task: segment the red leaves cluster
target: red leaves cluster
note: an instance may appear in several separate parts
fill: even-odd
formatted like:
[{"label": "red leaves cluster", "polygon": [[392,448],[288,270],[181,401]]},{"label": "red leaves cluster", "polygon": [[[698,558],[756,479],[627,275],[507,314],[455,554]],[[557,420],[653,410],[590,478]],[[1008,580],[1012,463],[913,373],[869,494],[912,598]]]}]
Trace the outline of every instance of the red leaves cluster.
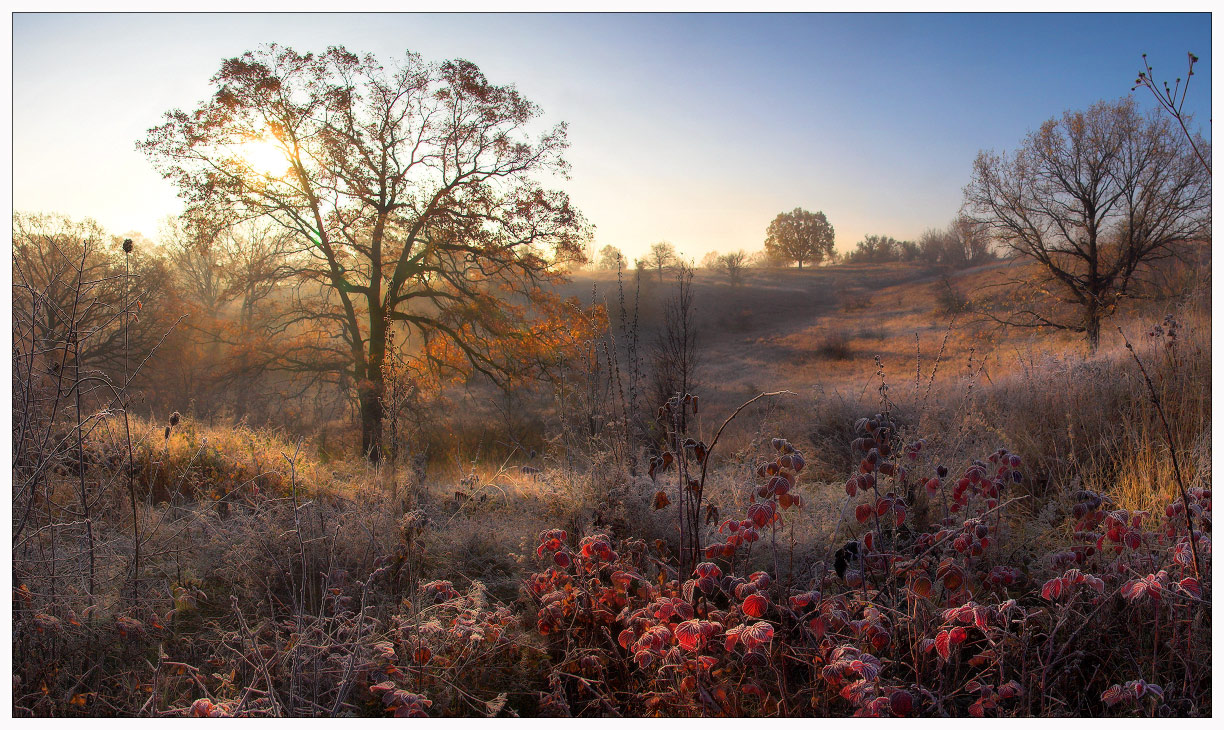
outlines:
[{"label": "red leaves cluster", "polygon": [[969,715],[976,718],[985,717],[987,712],[998,709],[1002,701],[1018,699],[1024,695],[1024,689],[1019,683],[1013,680],[998,686],[983,683],[976,680],[972,680],[965,685],[965,690],[975,696],[975,700],[968,708]]},{"label": "red leaves cluster", "polygon": [[1061,596],[1068,595],[1075,586],[1086,585],[1100,595],[1104,595],[1105,585],[1103,580],[1090,574],[1083,573],[1077,569],[1071,569],[1065,572],[1063,576],[1049,580],[1043,586],[1041,594],[1044,599],[1051,601],[1057,601]]},{"label": "red leaves cluster", "polygon": [[[1145,577],[1129,581],[1122,586],[1121,591],[1122,596],[1133,602],[1146,597],[1158,602],[1167,589],[1168,575],[1164,569],[1153,574],[1149,574]],[[1192,585],[1197,589],[1197,580]]]},{"label": "red leaves cluster", "polygon": [[752,489],[752,501],[748,506],[743,520],[726,520],[719,526],[718,533],[726,536],[723,542],[716,542],[705,546],[704,555],[709,560],[734,557],[738,548],[749,547],[760,539],[761,531],[767,528],[775,528],[782,523],[782,512],[792,507],[802,508],[802,497],[794,491],[798,482],[798,473],[805,467],[805,459],[786,439],[773,439],[773,447],[781,453],[772,461],[760,464],[757,469],[757,475],[766,482]]},{"label": "red leaves cluster", "polygon": [[211,700],[207,698],[200,698],[193,702],[188,712],[189,717],[202,718],[213,718],[232,717],[232,709],[228,703],[215,703]]},{"label": "red leaves cluster", "polygon": [[412,693],[396,687],[393,682],[387,681],[370,686],[369,691],[378,698],[385,708],[386,712],[397,718],[422,718],[428,716],[425,711],[432,705],[432,701],[420,694]]},{"label": "red leaves cluster", "polygon": [[1114,684],[1102,693],[1101,699],[1106,705],[1111,707],[1122,702],[1136,702],[1145,696],[1152,696],[1160,699],[1164,699],[1164,692],[1161,686],[1145,682],[1143,679],[1129,681],[1122,685]]}]

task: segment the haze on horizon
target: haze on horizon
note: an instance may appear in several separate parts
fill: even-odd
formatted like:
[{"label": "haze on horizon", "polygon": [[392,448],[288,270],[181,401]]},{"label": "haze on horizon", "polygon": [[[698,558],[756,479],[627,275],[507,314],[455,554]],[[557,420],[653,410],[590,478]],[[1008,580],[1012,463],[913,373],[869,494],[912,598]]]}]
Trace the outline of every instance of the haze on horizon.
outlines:
[{"label": "haze on horizon", "polygon": [[[571,180],[562,185],[596,229],[595,248],[612,243],[634,258],[664,239],[695,260],[708,251],[759,250],[771,218],[795,207],[823,211],[836,229],[838,250],[849,250],[868,233],[911,239],[955,216],[974,156],[982,149],[1014,150],[1025,134],[1053,116],[1127,94],[1146,52],[1159,80],[1185,76],[1187,50],[1200,57],[1186,108],[1210,139],[1211,25],[1210,14],[355,14],[15,14],[13,21],[13,208],[95,218],[112,233],[139,232],[154,239],[163,218],[181,211],[181,201],[134,146],[168,109],[192,109],[209,94],[208,81],[224,59],[271,41],[305,52],[338,45],[388,61],[410,49],[430,61],[463,57],[477,64],[494,83],[513,83],[553,121],[569,123]],[[1142,108],[1155,106],[1145,90],[1135,93]]]}]

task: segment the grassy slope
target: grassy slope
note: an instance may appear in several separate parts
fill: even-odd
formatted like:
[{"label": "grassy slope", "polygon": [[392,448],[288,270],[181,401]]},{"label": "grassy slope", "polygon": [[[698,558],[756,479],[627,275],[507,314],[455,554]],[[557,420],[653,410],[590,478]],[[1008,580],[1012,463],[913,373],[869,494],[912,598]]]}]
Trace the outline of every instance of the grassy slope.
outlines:
[{"label": "grassy slope", "polygon": [[[16,580],[29,588],[14,646],[30,658],[15,675],[15,703],[38,714],[135,712],[144,701],[139,678],[124,679],[123,668],[146,658],[135,648],[108,648],[98,672],[83,646],[111,646],[114,617],[129,613],[145,621],[175,604],[183,590],[202,590],[196,609],[182,611],[168,632],[145,637],[186,663],[238,668],[236,686],[208,682],[217,698],[242,696],[235,688],[262,682],[258,664],[234,663],[244,641],[228,598],[232,595],[251,622],[294,603],[294,571],[324,577],[305,600],[321,615],[334,611],[326,586],[354,612],[367,599],[357,581],[388,560],[397,570],[391,583],[377,583],[370,611],[389,627],[420,601],[416,581],[427,578],[451,579],[479,607],[489,598],[512,602],[535,564],[535,536],[546,527],[564,527],[573,539],[596,528],[645,539],[664,558],[674,547],[674,514],[649,508],[656,483],[625,471],[615,455],[593,448],[578,469],[548,453],[541,477],[518,470],[519,460],[480,459],[474,484],[437,471],[418,485],[407,469],[395,474],[353,462],[322,464],[306,453],[297,464],[299,510],[295,512],[286,458],[296,447],[278,435],[184,424],[163,444],[160,424],[142,424],[144,473],[155,475],[155,491],[189,483],[195,490],[170,506],[151,499],[139,508],[145,551],[142,610],[126,607],[130,523],[114,472],[98,483],[117,495],[97,523],[100,587],[88,636],[27,631],[38,611],[58,615],[69,606],[82,616],[89,602],[80,589],[81,531],[64,528],[59,549],[76,562],[48,577],[39,558],[15,565]],[[1014,513],[1006,536],[1012,561],[1034,561],[1071,537],[1067,516],[1077,487],[1111,492],[1122,507],[1162,509],[1172,491],[1171,463],[1142,383],[1114,335],[1095,358],[1084,360],[1076,338],[1048,333],[1011,333],[992,341],[990,327],[963,323],[949,331],[948,316],[936,314],[941,277],[903,266],[862,266],[803,271],[756,271],[735,291],[715,276],[698,275],[697,295],[705,332],[701,437],[706,438],[728,410],[761,389],[789,388],[800,395],[774,406],[746,411],[712,474],[707,495],[726,517],[743,513],[753,472],[775,434],[791,439],[810,459],[800,487],[806,509],[788,519],[780,578],[801,583],[822,572],[828,546],[860,535],[841,485],[859,458],[849,449],[854,420],[880,409],[874,355],[880,355],[905,438],[928,438],[927,459],[959,471],[1003,444],[1024,455],[1028,503]],[[1192,485],[1210,486],[1210,320],[1201,303],[1177,310],[1184,334],[1171,351],[1143,337],[1159,310],[1119,319],[1139,345],[1174,422],[1176,447]],[[541,640],[527,631],[483,660],[470,657],[446,675],[456,688],[429,691],[442,712],[479,713],[465,692],[489,700],[508,690],[512,707],[534,712],[541,653],[518,654]],[[1008,276],[1009,263],[951,275],[962,292],[981,291]],[[163,681],[161,707],[180,712],[198,692],[189,682]],[[88,687],[112,705],[67,705],[74,678],[95,671]],[[666,290],[648,279],[641,294],[648,338]],[[598,274],[577,276],[569,291],[588,297],[593,284],[615,296],[615,278]],[[481,661],[510,667],[493,679],[474,673]],[[1108,681],[1131,679],[1134,672],[1111,667]],[[342,631],[337,619],[318,619],[319,630]],[[72,480],[64,480],[61,503],[71,504]],[[942,344],[938,378],[926,385]],[[529,624],[534,606],[518,605]]]}]

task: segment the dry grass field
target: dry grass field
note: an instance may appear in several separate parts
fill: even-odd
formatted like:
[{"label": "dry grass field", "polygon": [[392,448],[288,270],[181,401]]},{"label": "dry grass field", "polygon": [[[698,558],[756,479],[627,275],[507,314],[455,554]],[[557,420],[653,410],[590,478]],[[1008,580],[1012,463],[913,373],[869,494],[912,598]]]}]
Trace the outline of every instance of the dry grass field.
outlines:
[{"label": "dry grass field", "polygon": [[[128,481],[123,421],[103,416],[88,440],[50,457],[46,483],[28,509],[50,519],[15,547],[14,713],[40,715],[768,715],[1210,715],[1210,320],[1205,281],[1179,299],[1135,307],[1117,317],[1150,377],[1151,389],[1116,330],[1092,356],[1071,335],[998,329],[948,305],[948,286],[967,296],[988,292],[1018,265],[1001,263],[947,275],[903,265],[825,267],[811,272],[754,270],[739,287],[700,271],[693,282],[699,360],[689,397],[628,414],[623,398],[583,399],[610,369],[588,369],[585,380],[514,395],[500,411],[486,390],[457,389],[434,406],[428,439],[452,448],[378,465],[335,458],[335,443],[240,424],[159,418],[132,423],[132,480]],[[655,338],[672,285],[650,273],[636,290],[641,342]],[[576,276],[565,293],[608,298],[612,337],[621,321],[616,276],[596,273]],[[656,449],[629,438],[633,417],[650,426]],[[84,521],[74,510],[84,483],[97,498]],[[737,407],[765,391],[785,393],[758,399],[721,428]],[[602,408],[601,428],[582,430]]]}]

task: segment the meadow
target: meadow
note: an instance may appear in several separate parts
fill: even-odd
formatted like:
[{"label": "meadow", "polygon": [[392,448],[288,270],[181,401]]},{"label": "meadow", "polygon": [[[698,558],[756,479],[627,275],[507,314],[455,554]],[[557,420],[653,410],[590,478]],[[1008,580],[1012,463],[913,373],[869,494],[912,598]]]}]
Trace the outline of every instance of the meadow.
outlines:
[{"label": "meadow", "polygon": [[64,394],[65,370],[14,350],[13,714],[17,716],[936,716],[1211,716],[1211,371],[1210,260],[1168,266],[1145,293],[1121,304],[1091,354],[1074,334],[1000,327],[974,311],[1007,304],[1008,284],[1029,265],[1013,258],[958,270],[901,263],[747,270],[741,283],[702,268],[691,275],[689,310],[683,307],[682,271],[578,272],[555,291],[606,308],[608,325],[557,378],[501,390],[475,381],[452,384],[396,413],[389,457],[378,464],[354,456],[360,441],[351,410],[324,414],[309,429],[149,399],[145,410],[84,407]]}]

